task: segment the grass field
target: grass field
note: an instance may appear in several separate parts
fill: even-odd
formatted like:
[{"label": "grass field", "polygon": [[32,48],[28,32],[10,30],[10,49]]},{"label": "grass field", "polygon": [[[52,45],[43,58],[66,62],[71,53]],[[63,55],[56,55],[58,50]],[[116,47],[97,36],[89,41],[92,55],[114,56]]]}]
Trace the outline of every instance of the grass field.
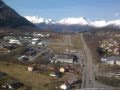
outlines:
[{"label": "grass field", "polygon": [[113,77],[109,77],[101,76],[97,76],[98,83],[99,82],[100,82],[107,85],[115,87],[120,87],[120,80]]},{"label": "grass field", "polygon": [[[46,76],[39,73],[39,74],[35,72],[30,72],[27,70],[27,66],[19,65],[10,63],[9,65],[5,62],[0,62],[0,71],[4,72],[8,74],[21,82],[25,84],[25,86],[31,86],[32,88],[32,90],[48,90],[46,86],[45,88],[45,85],[50,83],[51,81],[49,76]],[[20,89],[18,90],[25,90],[22,88]]]}]

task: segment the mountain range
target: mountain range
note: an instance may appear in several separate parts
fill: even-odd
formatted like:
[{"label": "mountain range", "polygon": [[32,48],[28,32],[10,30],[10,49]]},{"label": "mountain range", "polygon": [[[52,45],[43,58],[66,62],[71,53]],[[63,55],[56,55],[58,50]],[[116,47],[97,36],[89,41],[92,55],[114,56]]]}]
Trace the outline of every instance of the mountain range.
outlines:
[{"label": "mountain range", "polygon": [[25,16],[26,19],[33,23],[37,25],[42,23],[47,24],[54,24],[69,25],[74,25],[87,26],[85,25],[96,27],[104,27],[112,25],[115,26],[119,26],[120,28],[120,20],[113,20],[109,21],[101,20],[92,21],[83,17],[77,18],[65,18],[57,21],[52,19],[48,19],[37,16]]}]

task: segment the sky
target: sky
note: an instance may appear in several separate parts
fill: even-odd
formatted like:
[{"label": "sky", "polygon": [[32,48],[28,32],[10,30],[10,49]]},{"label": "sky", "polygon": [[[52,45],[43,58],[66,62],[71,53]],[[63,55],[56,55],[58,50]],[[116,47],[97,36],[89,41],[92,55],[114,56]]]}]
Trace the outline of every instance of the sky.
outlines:
[{"label": "sky", "polygon": [[59,20],[65,18],[74,17],[78,18],[79,17],[84,17],[91,20],[103,20],[103,19],[107,20],[120,19],[120,0],[4,0],[4,2],[18,12],[20,15],[25,16],[38,16],[46,18],[50,18],[52,19]]}]

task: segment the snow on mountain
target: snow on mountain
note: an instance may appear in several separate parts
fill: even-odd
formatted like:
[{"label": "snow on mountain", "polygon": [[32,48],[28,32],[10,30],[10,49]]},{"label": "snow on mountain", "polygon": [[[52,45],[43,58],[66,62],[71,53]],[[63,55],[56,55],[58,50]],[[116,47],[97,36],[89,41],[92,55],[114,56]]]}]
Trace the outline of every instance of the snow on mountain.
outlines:
[{"label": "snow on mountain", "polygon": [[111,25],[120,26],[120,20],[112,20],[114,21],[110,21],[109,20],[108,25]]},{"label": "snow on mountain", "polygon": [[97,27],[104,27],[110,25],[119,26],[120,28],[120,20],[104,21],[106,20],[92,21],[91,21],[83,17],[77,18],[65,18],[58,21],[52,20],[53,19],[48,19],[37,16],[25,16],[26,19],[35,24],[43,23],[48,24],[57,24],[72,25],[87,25]]},{"label": "snow on mountain", "polygon": [[90,22],[90,25],[96,27],[104,27],[108,25],[108,23],[104,20],[100,20],[102,21],[96,21]]},{"label": "snow on mountain", "polygon": [[25,18],[31,22],[36,24],[41,23],[50,24],[54,24],[56,22],[54,20],[50,19],[43,18],[38,16],[25,16]]},{"label": "snow on mountain", "polygon": [[66,18],[59,21],[56,23],[62,24],[75,25],[75,24],[82,25],[88,25],[89,23],[89,21],[83,17],[79,17],[81,18]]},{"label": "snow on mountain", "polygon": [[95,21],[91,22],[91,26],[98,27],[104,27],[109,25],[120,26],[120,20],[116,20],[108,21],[102,20],[100,21]]}]

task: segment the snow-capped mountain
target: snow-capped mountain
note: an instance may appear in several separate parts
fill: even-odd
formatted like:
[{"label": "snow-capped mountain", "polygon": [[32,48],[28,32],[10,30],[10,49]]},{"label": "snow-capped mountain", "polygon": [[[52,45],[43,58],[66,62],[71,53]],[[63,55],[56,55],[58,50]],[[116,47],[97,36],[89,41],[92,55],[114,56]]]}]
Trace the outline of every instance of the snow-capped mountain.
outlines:
[{"label": "snow-capped mountain", "polygon": [[50,19],[43,18],[38,16],[25,16],[26,19],[35,24],[41,23],[50,24],[54,24],[56,22],[54,20]]},{"label": "snow-capped mountain", "polygon": [[45,23],[46,24],[55,24],[70,25],[79,25],[83,26],[86,25],[96,27],[105,27],[111,25],[115,26],[119,26],[120,28],[120,20],[115,20],[109,21],[101,20],[97,21],[96,19],[96,21],[92,21],[83,17],[77,18],[65,18],[58,21],[56,21],[52,19],[48,19],[37,16],[25,16],[26,19],[35,24]]},{"label": "snow-capped mountain", "polygon": [[120,20],[112,20],[114,21],[109,21],[108,24],[109,25],[119,26],[120,28]]},{"label": "snow-capped mountain", "polygon": [[106,21],[104,20],[100,20],[102,21],[96,21],[90,22],[90,25],[96,27],[104,27],[108,25]]},{"label": "snow-capped mountain", "polygon": [[115,26],[116,26],[120,27],[120,20],[116,20],[108,21],[103,20],[99,21],[94,21],[90,23],[92,25],[90,26],[99,27],[105,27],[110,25]]},{"label": "snow-capped mountain", "polygon": [[66,18],[59,21],[56,23],[62,24],[64,24],[71,25],[69,24],[74,25],[76,24],[81,25],[89,25],[89,21],[83,17],[79,17],[81,18]]}]

